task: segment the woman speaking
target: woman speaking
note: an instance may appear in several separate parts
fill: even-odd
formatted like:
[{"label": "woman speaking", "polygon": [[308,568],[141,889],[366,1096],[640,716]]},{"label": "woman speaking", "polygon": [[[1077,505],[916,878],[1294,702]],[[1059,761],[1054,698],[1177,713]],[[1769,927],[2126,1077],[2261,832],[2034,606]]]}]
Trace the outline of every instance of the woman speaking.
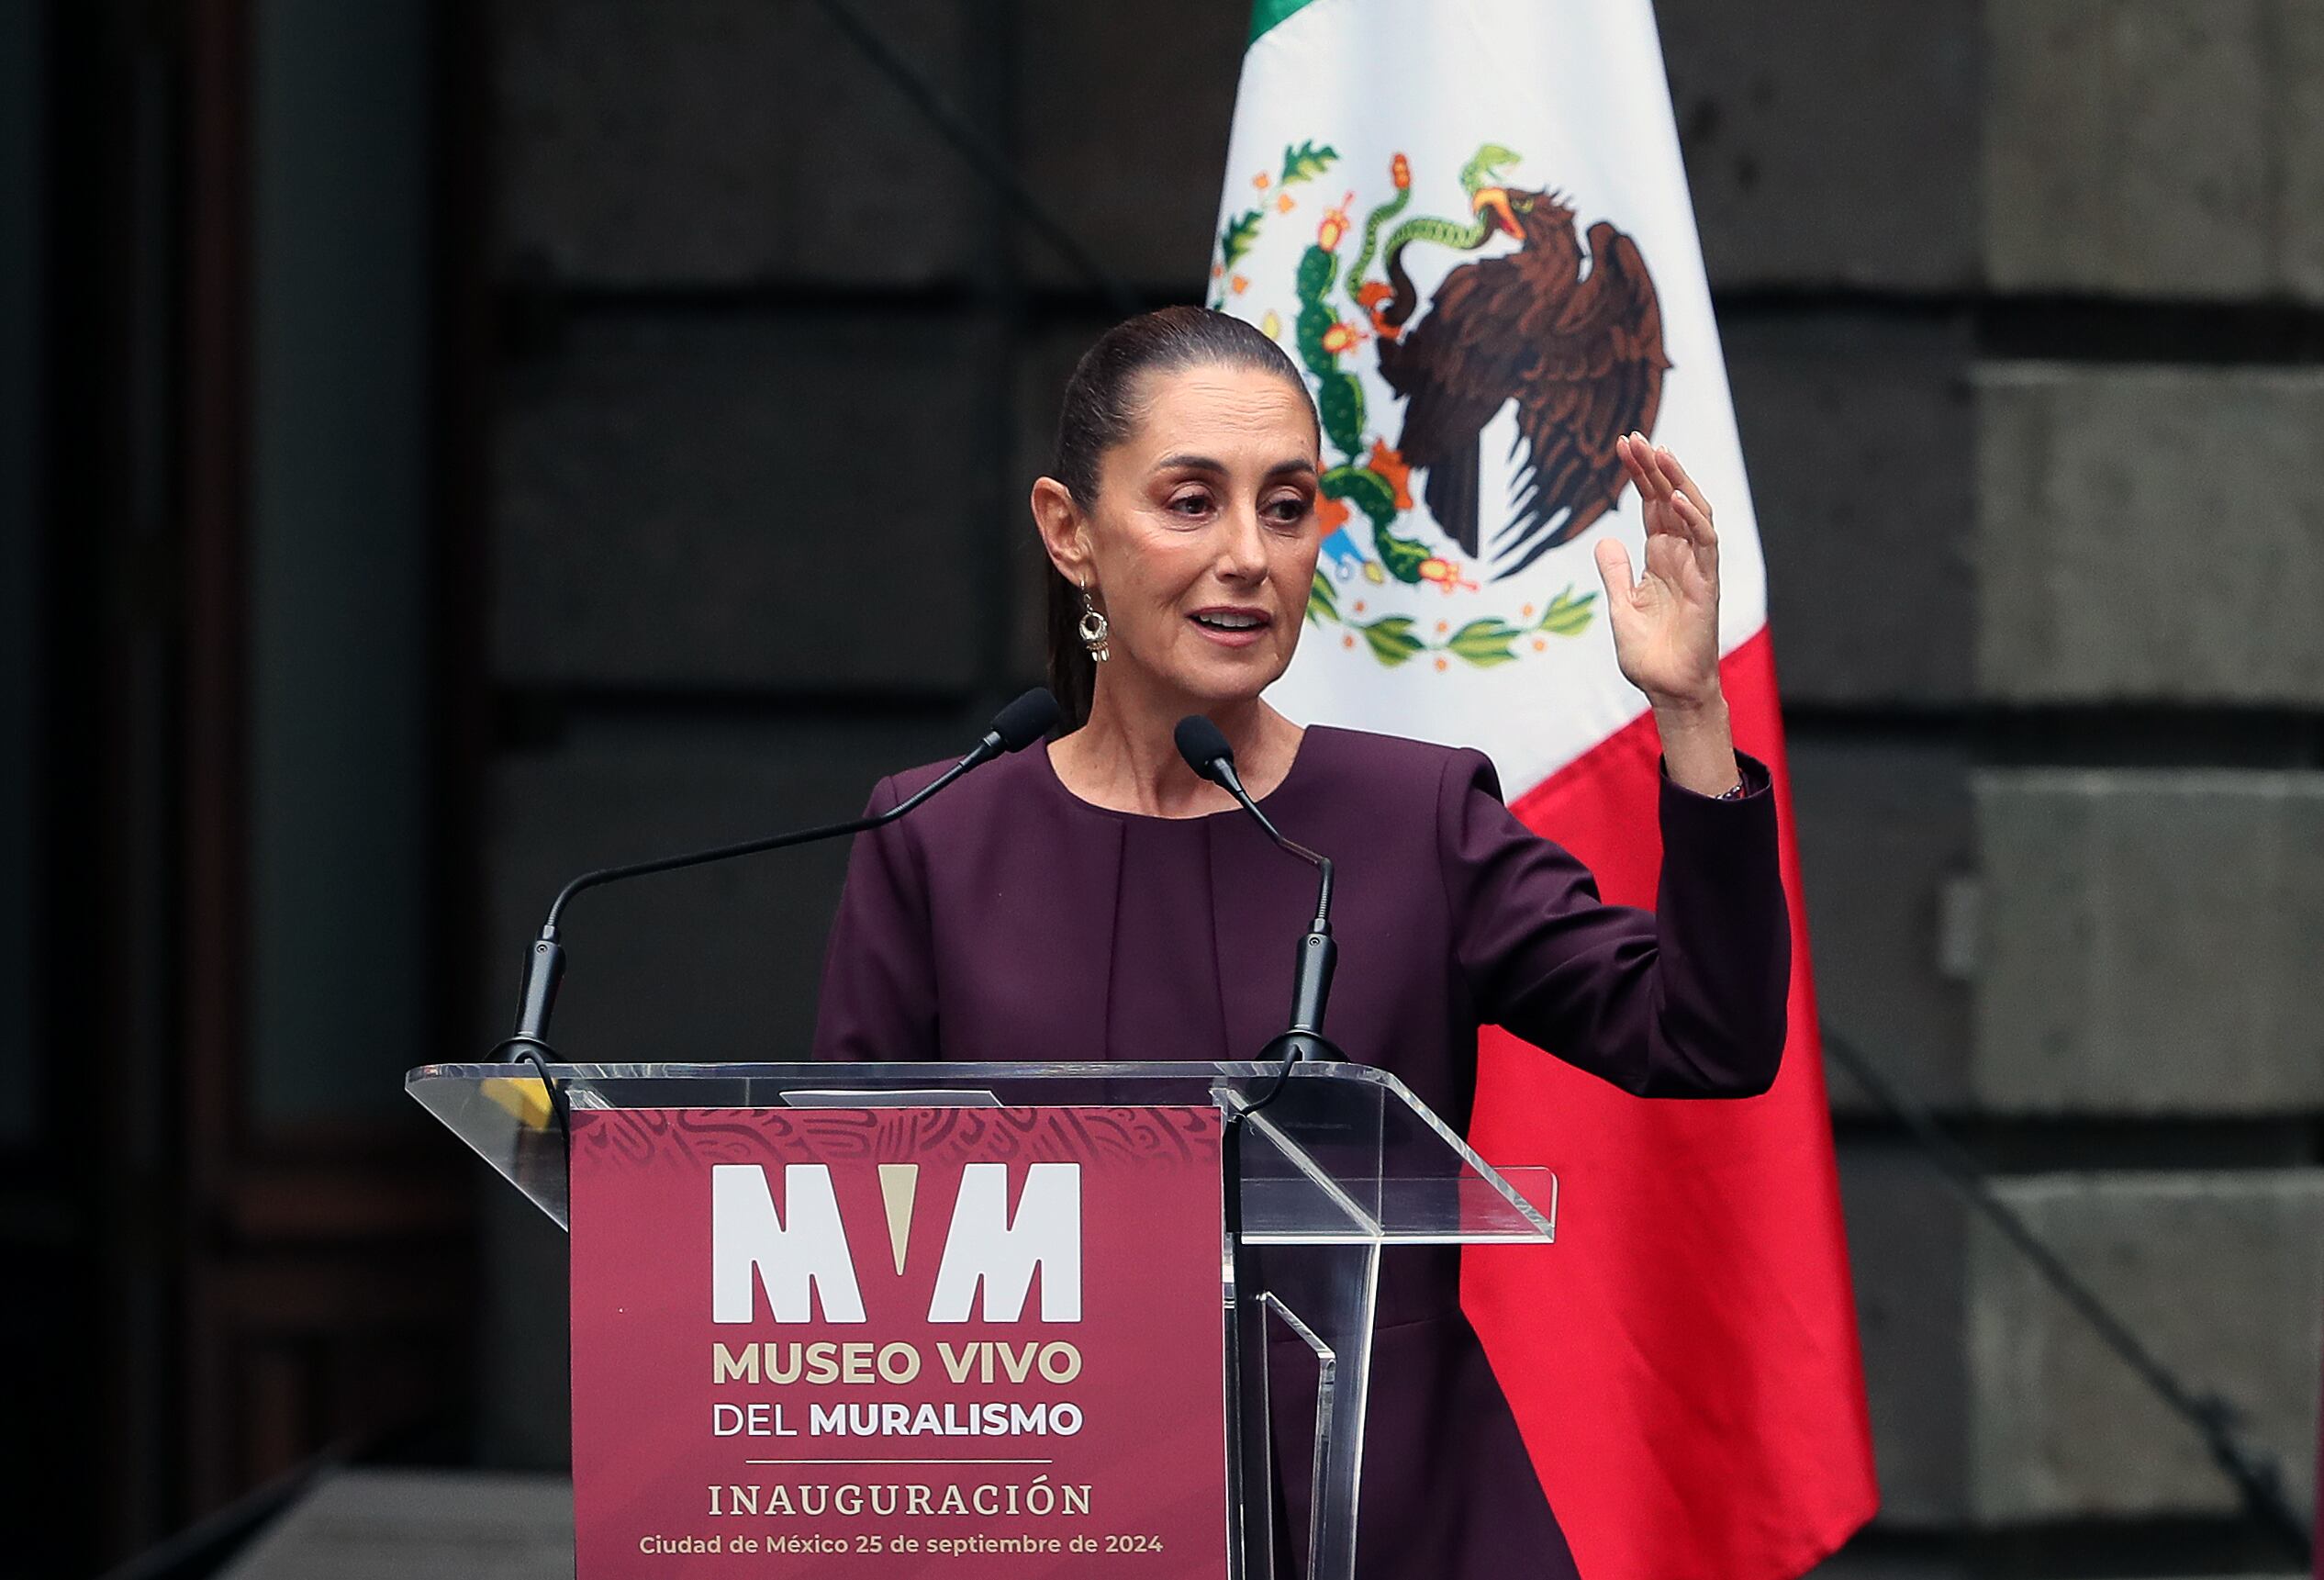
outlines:
[{"label": "woman speaking", "polygon": [[[1066,388],[1052,474],[1034,484],[1031,508],[1051,566],[1050,667],[1067,733],[992,764],[909,819],[859,836],[830,945],[815,1048],[824,1059],[1249,1059],[1283,1028],[1282,942],[1307,930],[1310,896],[1230,797],[1186,766],[1172,740],[1180,718],[1203,713],[1225,734],[1246,786],[1286,834],[1336,858],[1335,928],[1344,959],[1325,1030],[1352,1059],[1389,1069],[1450,1125],[1464,1130],[1473,1104],[1478,1029],[1493,1024],[1641,1097],[1737,1097],[1767,1090],[1783,1048],[1789,949],[1773,800],[1763,767],[1734,751],[1717,669],[1717,544],[1709,504],[1670,452],[1625,437],[1620,458],[1646,509],[1644,574],[1611,537],[1596,547],[1621,672],[1651,700],[1665,756],[1659,812],[1665,856],[1655,913],[1603,904],[1583,866],[1511,815],[1481,753],[1290,722],[1262,697],[1293,657],[1318,555],[1319,430],[1305,384],[1281,350],[1242,319],[1175,307],[1119,324],[1085,354]],[[1480,1347],[1459,1311],[1456,1250],[1409,1249],[1383,1261],[1366,1442],[1359,1570],[1366,1580],[1482,1580],[1573,1575],[1575,1567]],[[941,763],[880,781],[870,804],[884,812],[949,766]]]}]

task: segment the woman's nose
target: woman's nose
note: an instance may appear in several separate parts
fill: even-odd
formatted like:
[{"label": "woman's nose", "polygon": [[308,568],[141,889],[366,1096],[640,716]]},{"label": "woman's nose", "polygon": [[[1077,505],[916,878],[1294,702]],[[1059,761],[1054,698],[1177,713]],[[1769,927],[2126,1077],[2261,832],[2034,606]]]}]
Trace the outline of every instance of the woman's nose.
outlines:
[{"label": "woman's nose", "polygon": [[1264,577],[1267,566],[1264,535],[1255,508],[1248,507],[1229,511],[1222,523],[1223,532],[1218,568],[1223,576],[1235,580],[1255,580]]}]

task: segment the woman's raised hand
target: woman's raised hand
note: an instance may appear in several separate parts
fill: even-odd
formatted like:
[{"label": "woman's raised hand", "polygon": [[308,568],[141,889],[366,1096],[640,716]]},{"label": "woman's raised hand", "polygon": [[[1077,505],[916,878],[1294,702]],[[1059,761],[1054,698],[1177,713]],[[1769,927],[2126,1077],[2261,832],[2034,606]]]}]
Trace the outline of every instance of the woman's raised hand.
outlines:
[{"label": "woman's raised hand", "polygon": [[1634,577],[1626,547],[1613,536],[1600,540],[1593,554],[1605,588],[1617,661],[1624,677],[1642,690],[1658,712],[1699,710],[1719,702],[1718,553],[1709,502],[1670,450],[1653,446],[1639,433],[1617,440],[1619,457],[1645,503],[1644,576]]}]

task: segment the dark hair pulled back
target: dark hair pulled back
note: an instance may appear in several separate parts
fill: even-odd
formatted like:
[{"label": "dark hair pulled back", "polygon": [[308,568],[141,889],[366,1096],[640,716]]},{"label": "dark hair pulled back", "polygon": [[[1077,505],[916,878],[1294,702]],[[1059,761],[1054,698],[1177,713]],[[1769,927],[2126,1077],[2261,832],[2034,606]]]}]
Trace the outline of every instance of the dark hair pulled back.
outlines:
[{"label": "dark hair pulled back", "polygon": [[[1137,420],[1141,382],[1148,375],[1193,366],[1223,364],[1278,374],[1306,396],[1307,387],[1295,364],[1281,348],[1252,324],[1232,316],[1200,307],[1173,306],[1132,318],[1110,329],[1082,355],[1064,390],[1051,472],[1085,512],[1095,506],[1103,455],[1129,437]],[[1095,664],[1079,640],[1080,590],[1051,566],[1048,580],[1047,643],[1049,685],[1060,703],[1065,731],[1087,722],[1095,689]]]}]

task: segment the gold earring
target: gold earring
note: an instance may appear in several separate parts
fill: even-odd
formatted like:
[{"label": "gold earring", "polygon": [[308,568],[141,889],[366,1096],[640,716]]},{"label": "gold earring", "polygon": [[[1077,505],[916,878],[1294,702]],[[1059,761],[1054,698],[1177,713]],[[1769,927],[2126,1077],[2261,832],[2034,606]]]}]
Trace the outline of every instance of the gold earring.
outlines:
[{"label": "gold earring", "polygon": [[1096,608],[1085,582],[1081,587],[1082,615],[1078,627],[1078,635],[1094,662],[1104,663],[1110,658],[1110,626],[1105,615]]}]

